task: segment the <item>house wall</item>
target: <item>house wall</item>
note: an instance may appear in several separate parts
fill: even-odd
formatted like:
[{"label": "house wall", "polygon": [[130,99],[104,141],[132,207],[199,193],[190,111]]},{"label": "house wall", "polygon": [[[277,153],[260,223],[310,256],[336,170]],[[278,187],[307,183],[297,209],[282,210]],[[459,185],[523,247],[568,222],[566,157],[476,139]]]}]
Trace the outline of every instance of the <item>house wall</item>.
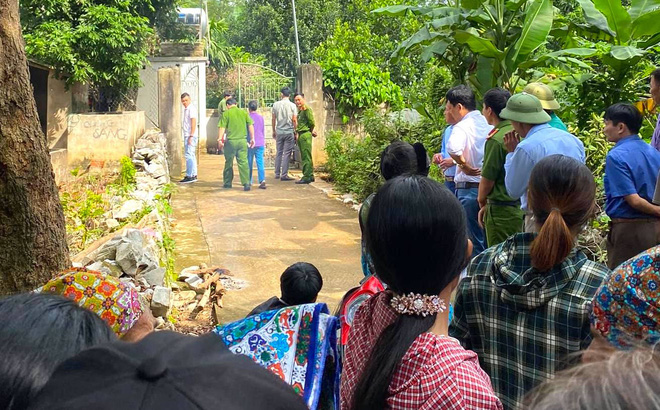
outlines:
[{"label": "house wall", "polygon": [[55,71],[51,70],[48,80],[47,113],[47,129],[48,145],[50,149],[58,149],[67,148],[67,122],[69,114],[72,112],[72,95],[71,90],[66,88],[66,84],[64,79],[56,79],[53,75]]},{"label": "house wall", "polygon": [[136,111],[135,112],[74,114],[69,116],[67,157],[69,166],[76,166],[82,164],[85,160],[118,161],[124,156],[130,156],[136,140],[145,132],[145,121],[144,112]]},{"label": "house wall", "polygon": [[181,93],[187,92],[191,97],[192,104],[197,108],[198,116],[198,131],[200,147],[205,147],[207,137],[206,108],[206,65],[208,61],[206,57],[149,57],[149,63],[140,72],[140,78],[143,84],[139,89],[136,103],[138,110],[145,111],[147,124],[150,126],[161,127],[158,113],[159,101],[158,69],[166,67],[179,67],[181,80]]}]

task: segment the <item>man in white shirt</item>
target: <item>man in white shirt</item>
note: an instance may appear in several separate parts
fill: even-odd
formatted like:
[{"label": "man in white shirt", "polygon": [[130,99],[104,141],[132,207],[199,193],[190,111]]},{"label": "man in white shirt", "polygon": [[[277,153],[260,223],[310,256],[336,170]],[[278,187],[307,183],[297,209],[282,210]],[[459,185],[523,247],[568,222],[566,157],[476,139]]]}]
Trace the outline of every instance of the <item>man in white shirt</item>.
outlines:
[{"label": "man in white shirt", "polygon": [[477,201],[481,170],[483,159],[485,143],[489,133],[493,128],[476,108],[476,100],[474,94],[470,88],[464,85],[460,85],[450,89],[446,95],[446,109],[456,122],[447,143],[447,151],[457,164],[456,174],[454,180],[456,187],[456,195],[466,211],[468,232],[473,245],[473,257],[485,250],[485,239],[484,232],[478,222],[479,205]]},{"label": "man in white shirt", "polygon": [[196,132],[197,126],[197,108],[191,103],[191,99],[189,93],[182,93],[181,98],[182,104],[184,108],[182,125],[183,131],[185,152],[186,168],[185,176],[179,183],[194,183],[197,179],[196,147],[198,137]]}]

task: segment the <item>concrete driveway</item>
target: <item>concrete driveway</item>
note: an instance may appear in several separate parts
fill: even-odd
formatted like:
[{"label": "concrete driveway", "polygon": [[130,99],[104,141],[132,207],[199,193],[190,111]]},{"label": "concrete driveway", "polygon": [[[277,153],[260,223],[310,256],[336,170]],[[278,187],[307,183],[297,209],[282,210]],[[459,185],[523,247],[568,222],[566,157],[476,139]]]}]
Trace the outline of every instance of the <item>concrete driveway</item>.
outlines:
[{"label": "concrete driveway", "polygon": [[346,291],[358,284],[362,277],[360,262],[360,231],[356,212],[338,201],[330,198],[315,186],[276,181],[272,170],[266,170],[267,190],[258,189],[255,184],[250,192],[243,192],[236,167],[233,189],[222,189],[223,156],[202,154],[199,160],[198,183],[180,185],[172,200],[174,222],[173,235],[177,248],[176,270],[206,262],[209,266],[218,265],[228,269],[238,278],[248,282],[245,289],[231,291],[223,298],[224,306],[222,322],[226,323],[245,316],[253,307],[273,296],[279,296],[279,277],[286,267],[298,261],[313,263],[319,270],[325,282],[318,301],[328,303],[332,312]]}]

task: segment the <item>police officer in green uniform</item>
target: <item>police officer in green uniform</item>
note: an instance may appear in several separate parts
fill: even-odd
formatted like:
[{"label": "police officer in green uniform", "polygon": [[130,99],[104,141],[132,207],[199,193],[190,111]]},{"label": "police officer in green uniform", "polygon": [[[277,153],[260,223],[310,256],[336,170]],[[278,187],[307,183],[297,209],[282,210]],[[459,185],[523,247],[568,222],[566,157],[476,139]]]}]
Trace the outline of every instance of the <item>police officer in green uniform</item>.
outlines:
[{"label": "police officer in green uniform", "polygon": [[219,124],[218,142],[221,148],[224,148],[225,164],[223,174],[223,188],[231,188],[233,177],[233,159],[236,158],[238,165],[241,183],[244,187],[244,191],[250,191],[248,162],[247,157],[248,144],[246,140],[247,134],[249,131],[249,148],[254,147],[255,142],[253,121],[246,111],[236,107],[236,101],[233,97],[227,100],[227,108],[224,112]]},{"label": "police officer in green uniform", "polygon": [[297,125],[296,130],[296,139],[301,155],[303,177],[295,184],[308,184],[314,181],[312,154],[312,138],[318,134],[314,131],[315,123],[312,110],[305,104],[304,94],[296,94],[294,101],[298,109]]},{"label": "police officer in green uniform", "polygon": [[502,120],[499,116],[500,112],[504,109],[510,96],[509,92],[500,88],[493,88],[484,95],[482,114],[494,128],[489,134],[485,144],[483,164],[481,172],[481,179],[479,187],[478,200],[480,206],[479,221],[484,228],[486,234],[487,246],[491,247],[505,241],[510,236],[523,230],[524,213],[521,209],[521,204],[519,200],[515,200],[508,195],[505,184],[505,171],[504,166],[506,159],[507,151],[504,144],[504,137],[506,133],[514,130],[509,120]]}]

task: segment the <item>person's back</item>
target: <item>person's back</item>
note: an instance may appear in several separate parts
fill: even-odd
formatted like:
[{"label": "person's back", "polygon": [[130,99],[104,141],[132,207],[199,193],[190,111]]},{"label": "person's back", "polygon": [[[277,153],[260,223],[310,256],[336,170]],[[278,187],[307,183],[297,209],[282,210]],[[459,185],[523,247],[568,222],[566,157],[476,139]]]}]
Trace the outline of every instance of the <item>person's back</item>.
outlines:
[{"label": "person's back", "polygon": [[575,159],[584,163],[585,156],[584,149],[584,145],[578,138],[566,131],[553,127],[548,124],[543,124],[535,127],[526,138],[521,141],[518,148],[525,152],[531,158],[537,162],[546,157],[552,155],[564,155]]},{"label": "person's back", "polygon": [[465,348],[473,350],[478,354],[482,368],[489,374],[495,391],[506,409],[515,409],[529,390],[549,378],[575,353],[587,347],[590,341],[589,318],[591,299],[609,271],[605,266],[589,260],[583,252],[575,247],[577,234],[592,216],[595,203],[595,183],[589,168],[566,156],[554,155],[540,161],[531,174],[529,188],[529,203],[539,229],[539,233],[521,233],[513,236],[503,243],[487,250],[472,261],[468,269],[468,275],[458,287],[455,304],[455,316],[450,327],[450,335],[457,338]]},{"label": "person's back", "polygon": [[488,377],[479,366],[475,354],[463,349],[457,341],[447,335],[449,318],[448,301],[471,251],[471,244],[468,240],[465,217],[458,199],[442,185],[425,177],[413,175],[398,177],[387,182],[377,193],[370,209],[367,223],[366,238],[378,275],[389,288],[365,302],[357,311],[347,345],[341,383],[341,410],[398,409],[501,409],[501,404],[493,393]]},{"label": "person's back", "polygon": [[280,309],[284,307],[304,304],[315,303],[319,293],[323,285],[323,280],[321,274],[315,266],[309,263],[303,262],[297,262],[286,269],[282,274],[280,278],[280,283],[281,297],[272,297],[254,308],[246,317],[252,316],[266,311]]},{"label": "person's back", "polygon": [[254,135],[255,143],[254,147],[265,147],[265,122],[263,116],[255,111],[250,111],[249,115],[252,120],[254,124]]},{"label": "person's back", "polygon": [[275,130],[277,134],[294,134],[294,124],[292,118],[297,115],[297,108],[294,103],[287,98],[283,98],[273,104],[272,111],[273,114],[276,118],[276,128]]}]

